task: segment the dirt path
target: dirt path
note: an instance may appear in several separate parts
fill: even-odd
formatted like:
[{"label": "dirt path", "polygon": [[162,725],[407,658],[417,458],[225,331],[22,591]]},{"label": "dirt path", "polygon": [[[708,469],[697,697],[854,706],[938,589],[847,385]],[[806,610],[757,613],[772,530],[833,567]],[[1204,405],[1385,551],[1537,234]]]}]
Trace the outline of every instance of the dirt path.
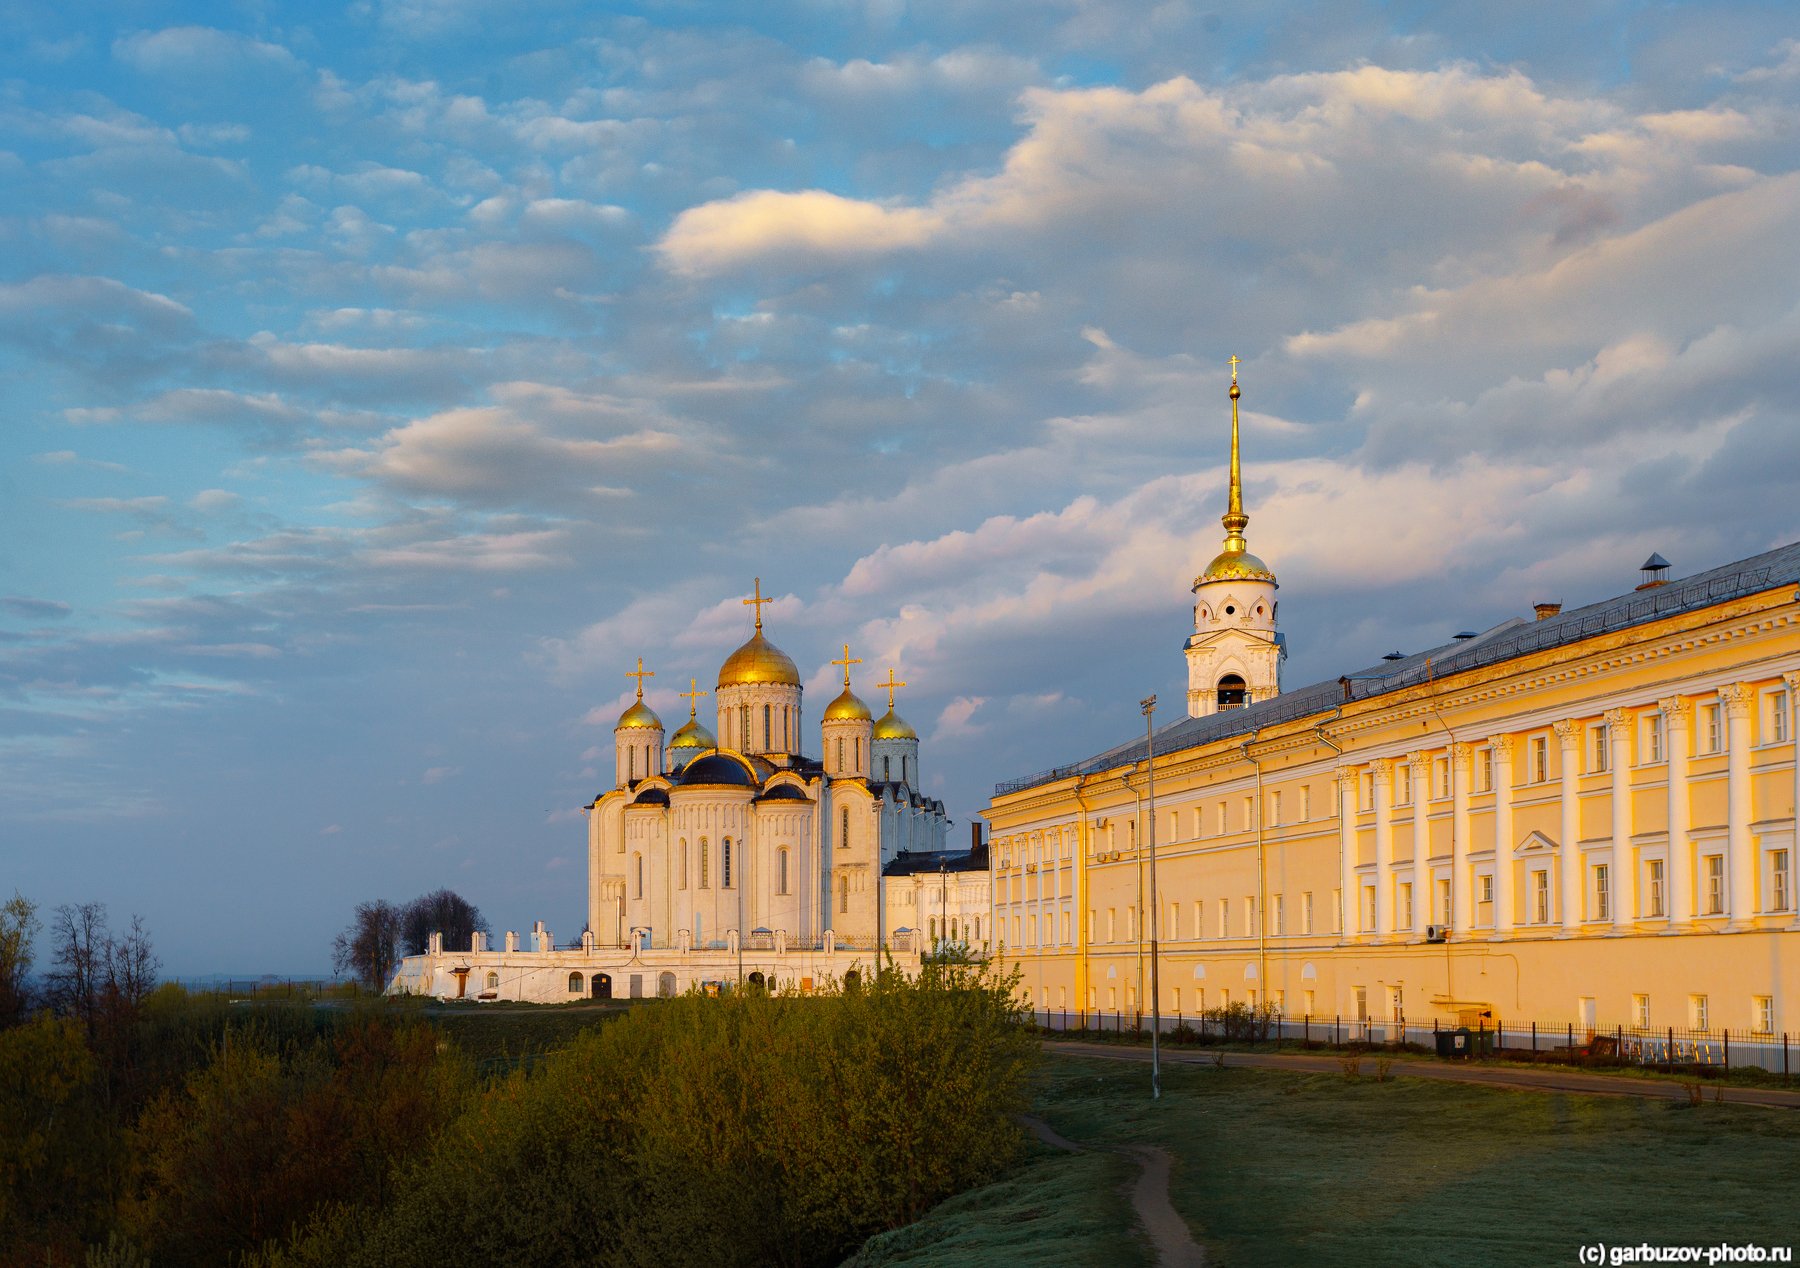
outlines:
[{"label": "dirt path", "polygon": [[[1187,1223],[1174,1208],[1169,1196],[1169,1183],[1172,1161],[1170,1155],[1160,1147],[1144,1145],[1103,1147],[1138,1161],[1140,1171],[1131,1191],[1133,1209],[1150,1239],[1160,1268],[1205,1268],[1206,1256]],[[1021,1121],[1042,1143],[1064,1151],[1079,1152],[1084,1148],[1062,1136],[1042,1120],[1031,1116],[1021,1116]]]},{"label": "dirt path", "polygon": [[[1533,1091],[1623,1096],[1686,1101],[1690,1093],[1680,1082],[1525,1066],[1517,1067],[1398,1058],[1392,1060],[1388,1074]],[[1171,1051],[1164,1047],[1161,1060],[1176,1064],[1212,1064],[1222,1057],[1225,1065],[1312,1073],[1343,1074],[1343,1068],[1337,1055],[1236,1052],[1207,1052]],[[1704,1100],[1800,1110],[1800,1092],[1707,1083],[1703,1087]],[[1141,1062],[1149,1061],[1149,1048],[1055,1040],[1044,1045],[1047,1049],[1069,1055]],[[1373,1075],[1377,1054],[1364,1054],[1363,1073]]]}]

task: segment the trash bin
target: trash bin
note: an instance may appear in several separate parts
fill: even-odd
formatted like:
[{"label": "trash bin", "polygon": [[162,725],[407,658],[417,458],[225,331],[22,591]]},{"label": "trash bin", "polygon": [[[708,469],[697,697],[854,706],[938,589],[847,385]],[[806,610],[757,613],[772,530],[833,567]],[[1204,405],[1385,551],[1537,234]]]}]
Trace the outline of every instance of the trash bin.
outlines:
[{"label": "trash bin", "polygon": [[1473,1037],[1467,1027],[1448,1030],[1440,1030],[1436,1036],[1436,1049],[1438,1057],[1453,1058],[1467,1058],[1472,1055],[1474,1046]]}]

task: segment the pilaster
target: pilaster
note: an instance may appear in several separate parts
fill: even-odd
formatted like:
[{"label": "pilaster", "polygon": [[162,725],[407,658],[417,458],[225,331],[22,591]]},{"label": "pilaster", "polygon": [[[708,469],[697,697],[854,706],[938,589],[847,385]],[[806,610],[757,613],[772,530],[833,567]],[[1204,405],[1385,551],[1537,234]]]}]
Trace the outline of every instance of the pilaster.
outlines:
[{"label": "pilaster", "polygon": [[1514,927],[1515,907],[1514,887],[1512,791],[1514,739],[1510,734],[1492,737],[1490,744],[1494,757],[1494,870],[1495,884],[1493,934],[1495,938],[1509,937]]},{"label": "pilaster", "polygon": [[1452,793],[1451,862],[1451,904],[1448,923],[1454,937],[1464,937],[1473,924],[1474,907],[1474,885],[1473,870],[1469,862],[1471,745],[1459,741],[1450,746],[1449,765]]},{"label": "pilaster", "polygon": [[1413,888],[1412,921],[1408,931],[1416,936],[1421,934],[1425,925],[1435,922],[1433,885],[1429,861],[1429,822],[1428,817],[1432,755],[1424,750],[1407,754],[1411,772],[1413,847],[1412,884]]},{"label": "pilaster", "polygon": [[1719,694],[1727,725],[1728,822],[1727,867],[1729,890],[1728,930],[1749,927],[1756,915],[1757,854],[1750,829],[1752,810],[1750,763],[1752,742],[1751,713],[1755,697],[1754,689],[1741,683],[1721,687]]},{"label": "pilaster", "polygon": [[1581,725],[1576,720],[1564,719],[1552,724],[1559,746],[1560,826],[1560,892],[1558,904],[1562,936],[1572,936],[1579,930],[1583,895],[1582,861],[1579,846],[1579,768]]},{"label": "pilaster", "polygon": [[1658,707],[1662,715],[1667,771],[1668,890],[1666,904],[1669,921],[1668,933],[1684,932],[1692,924],[1694,905],[1694,882],[1692,846],[1689,837],[1691,813],[1688,785],[1688,765],[1691,741],[1692,702],[1677,696],[1658,700]]},{"label": "pilaster", "polygon": [[1393,760],[1380,757],[1369,764],[1373,780],[1374,836],[1376,879],[1374,936],[1377,941],[1384,940],[1393,933],[1392,825],[1391,810]]},{"label": "pilaster", "polygon": [[1611,831],[1612,841],[1609,872],[1614,933],[1624,934],[1632,929],[1638,914],[1636,851],[1631,842],[1631,798],[1630,785],[1631,729],[1635,723],[1635,714],[1628,709],[1616,708],[1606,712],[1604,717],[1608,730],[1611,783]]}]

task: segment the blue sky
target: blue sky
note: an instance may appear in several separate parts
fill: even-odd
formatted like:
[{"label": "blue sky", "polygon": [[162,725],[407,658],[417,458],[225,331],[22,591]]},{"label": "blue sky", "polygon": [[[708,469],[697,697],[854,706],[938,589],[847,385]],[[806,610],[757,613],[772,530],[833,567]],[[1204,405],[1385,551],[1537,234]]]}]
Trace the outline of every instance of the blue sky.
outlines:
[{"label": "blue sky", "polygon": [[146,917],[171,972],[317,971],[356,901],[456,887],[502,928],[580,930],[584,804],[610,771],[610,731],[641,653],[665,721],[749,629],[739,598],[762,576],[770,635],[802,665],[815,718],[846,639],[868,685],[891,664],[908,683],[900,709],[924,735],[924,778],[964,831],[994,782],[1087,754],[1135,732],[1141,695],[1181,700],[1189,581],[1220,541],[1228,356],[1242,356],[1251,542],[1280,574],[1291,684],[1316,680],[1524,612],[1534,600],[1588,601],[1627,589],[1652,549],[1687,573],[1799,537],[1796,359],[1800,357],[1800,42],[1786,5],[1268,5],[1243,14],[1194,3],[589,4],[378,0],[354,5],[12,5],[0,65],[0,884],[49,905],[93,897]]}]

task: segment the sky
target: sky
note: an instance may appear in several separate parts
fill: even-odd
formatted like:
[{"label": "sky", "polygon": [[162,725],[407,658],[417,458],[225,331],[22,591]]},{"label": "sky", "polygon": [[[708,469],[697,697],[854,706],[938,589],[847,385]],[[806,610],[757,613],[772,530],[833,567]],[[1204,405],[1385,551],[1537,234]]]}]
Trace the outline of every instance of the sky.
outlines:
[{"label": "sky", "polygon": [[455,888],[500,930],[584,924],[584,805],[611,783],[611,730],[644,656],[651,702],[672,730],[751,626],[742,598],[761,577],[768,635],[800,664],[812,720],[835,692],[838,647],[849,642],[865,700],[890,665],[958,843],[998,782],[1083,757],[1137,733],[1144,694],[1180,716],[1193,577],[1222,541],[1230,356],[1241,357],[1248,543],[1280,576],[1289,686],[1323,679],[1528,612],[1534,601],[1591,602],[1629,589],[1652,550],[1683,575],[1800,538],[1800,27],[1787,3],[1265,4],[885,0],[609,5],[549,0],[57,4],[12,0],[0,68],[0,890],[143,915],[169,973],[320,973],[356,902]]}]

